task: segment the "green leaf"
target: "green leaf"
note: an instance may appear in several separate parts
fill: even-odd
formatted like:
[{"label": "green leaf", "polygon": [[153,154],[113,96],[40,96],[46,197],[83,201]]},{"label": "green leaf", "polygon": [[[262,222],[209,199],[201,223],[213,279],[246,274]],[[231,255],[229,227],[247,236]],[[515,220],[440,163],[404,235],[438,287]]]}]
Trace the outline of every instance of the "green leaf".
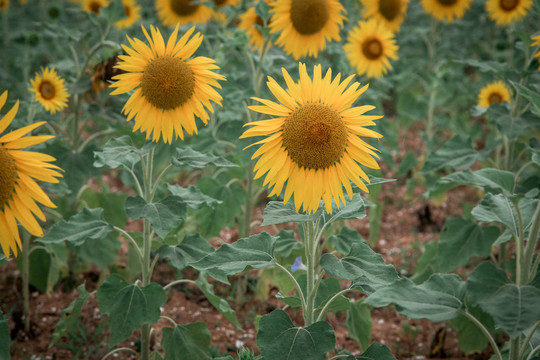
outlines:
[{"label": "green leaf", "polygon": [[416,267],[415,272],[411,278],[411,280],[417,284],[420,284],[424,282],[434,273],[439,272],[438,247],[438,241],[432,241],[432,242],[424,244],[424,248],[421,256],[416,263]]},{"label": "green leaf", "polygon": [[105,16],[107,18],[108,22],[112,24],[119,20],[126,18],[126,11],[122,1],[120,0],[112,0],[108,6],[100,8],[100,14]]},{"label": "green leaf", "polygon": [[102,269],[106,269],[114,263],[118,257],[118,252],[122,244],[123,243],[110,234],[106,237],[83,242],[82,244],[76,247],[76,254],[83,260],[95,264]]},{"label": "green leaf", "polygon": [[[511,231],[514,236],[519,236],[520,229],[518,215],[514,206],[510,199],[501,194],[494,195],[489,193],[487,193],[478,206],[473,209],[471,213],[477,220],[488,223],[491,222],[495,222],[503,224]],[[525,229],[530,225],[536,206],[536,200],[525,198],[519,201],[519,207],[524,228]]]},{"label": "green leaf", "polygon": [[59,270],[51,259],[51,255],[48,251],[41,248],[36,248],[29,254],[29,283],[43,293],[48,293],[58,279],[59,274]]},{"label": "green leaf", "polygon": [[487,110],[487,116],[490,121],[494,122],[497,126],[498,130],[508,138],[508,140],[515,140],[519,137],[524,134],[526,130],[530,125],[525,116],[517,117],[512,117],[510,112],[509,105],[505,103],[502,104],[494,103]]},{"label": "green leaf", "polygon": [[389,284],[398,279],[398,274],[393,266],[385,264],[381,255],[374,252],[365,241],[352,244],[350,252],[340,260],[334,254],[325,254],[321,257],[320,264],[327,273],[340,279],[352,281],[351,287],[360,287],[367,295],[379,288]]},{"label": "green leaf", "polygon": [[328,238],[329,243],[333,246],[335,250],[342,254],[346,254],[350,253],[352,245],[355,243],[366,243],[366,240],[361,237],[357,230],[354,230],[347,227],[343,227],[338,235],[333,235]]},{"label": "green leaf", "polygon": [[71,217],[68,221],[62,220],[54,225],[42,238],[36,239],[36,241],[44,243],[60,243],[67,241],[75,245],[80,245],[87,239],[98,239],[106,237],[109,233],[113,231],[113,226],[109,224],[104,220],[103,213],[103,209],[99,208],[95,209],[90,209],[84,208],[80,213]]},{"label": "green leaf", "polygon": [[337,208],[335,201],[332,204],[332,214],[327,214],[325,210],[321,207],[319,211],[322,215],[325,223],[331,223],[338,220],[349,219],[363,219],[366,215],[365,208],[365,204],[363,199],[358,193],[354,193],[352,200],[351,198],[345,207]]},{"label": "green leaf", "polygon": [[261,17],[264,21],[268,21],[271,15],[270,14],[270,7],[266,1],[260,0],[255,7],[256,14]]},{"label": "green leaf", "polygon": [[480,153],[473,149],[471,145],[471,140],[469,136],[461,135],[456,135],[442,146],[439,150],[429,154],[420,172],[425,173],[438,170],[446,166],[456,169],[465,168],[470,166],[480,159]]},{"label": "green leaf", "polygon": [[50,348],[56,344],[65,334],[70,332],[73,328],[77,322],[80,314],[83,308],[90,297],[90,293],[88,293],[86,289],[84,284],[77,287],[79,295],[75,300],[74,299],[68,307],[62,310],[60,319],[56,325],[54,334],[53,333],[49,347]]},{"label": "green leaf", "polygon": [[263,217],[264,219],[262,226],[272,225],[279,224],[287,222],[295,222],[297,223],[311,221],[315,221],[319,215],[319,211],[311,215],[296,212],[294,204],[290,201],[286,204],[280,201],[270,201],[265,208]]},{"label": "green leaf", "polygon": [[109,316],[109,324],[111,332],[109,340],[111,347],[127,339],[133,331],[139,329],[145,324],[154,324],[159,320],[160,314],[160,307],[167,302],[167,296],[162,287],[155,283],[142,287],[127,283],[119,274],[111,274],[98,290],[97,295],[100,312]]},{"label": "green leaf", "polygon": [[10,344],[11,340],[9,330],[9,325],[7,320],[4,316],[0,310],[0,359],[4,359],[7,360],[11,359],[10,354]]},{"label": "green leaf", "polygon": [[265,232],[240,239],[232,244],[222,244],[218,250],[195,263],[190,265],[199,270],[206,270],[216,268],[223,271],[228,275],[233,275],[250,268],[261,269],[277,263],[273,255],[274,247],[277,237],[274,237]]},{"label": "green leaf", "polygon": [[468,169],[446,176],[441,179],[441,183],[451,183],[455,185],[472,185],[486,188],[486,187],[502,191],[509,195],[513,194],[515,183],[514,175],[512,172],[490,168],[486,168],[475,171]]},{"label": "green leaf", "polygon": [[298,250],[303,248],[303,244],[296,239],[293,231],[281,229],[277,235],[278,239],[276,241],[274,250],[276,254],[282,257],[288,257],[293,251]]},{"label": "green leaf", "polygon": [[197,322],[185,325],[177,325],[173,328],[169,327],[164,327],[162,330],[162,340],[161,345],[165,351],[165,360],[176,360],[193,359],[210,360],[209,350],[211,339],[210,333],[207,328],[207,324],[202,322]]},{"label": "green leaf", "polygon": [[414,319],[425,318],[434,322],[447,321],[453,319],[458,315],[462,305],[461,299],[463,290],[463,283],[459,284],[459,276],[452,274],[434,274],[424,283],[417,286],[410,279],[402,278],[388,286],[381,288],[367,298],[366,303],[375,307],[384,307],[393,304],[400,313],[406,316]]},{"label": "green leaf", "polygon": [[518,93],[529,101],[531,105],[531,110],[535,115],[540,116],[540,96],[536,90],[533,90],[518,83],[516,83],[512,81],[510,81],[510,82],[514,87]]},{"label": "green leaf", "polygon": [[314,360],[324,360],[327,353],[333,349],[335,345],[335,338],[333,329],[327,322],[323,321],[316,322],[305,328],[295,327],[287,314],[282,310],[278,309],[269,314],[262,316],[259,322],[259,331],[257,334],[257,344],[265,360],[303,360],[307,359]]},{"label": "green leaf", "polygon": [[205,295],[208,300],[220,313],[234,325],[239,329],[243,329],[239,323],[237,318],[236,313],[229,305],[226,300],[216,295],[213,291],[213,286],[207,282],[205,273],[201,271],[201,273],[196,281],[196,283],[199,288]]},{"label": "green leaf", "polygon": [[[396,360],[389,348],[385,345],[377,343],[372,343],[366,351],[359,356],[353,359],[358,360]],[[345,359],[349,360],[349,358]]]},{"label": "green leaf", "polygon": [[[337,278],[329,278],[322,280],[318,288],[314,304],[315,304],[316,315],[318,315],[326,303],[335,295],[342,290],[340,282]],[[327,309],[327,311],[338,311],[345,310],[349,309],[350,305],[349,306],[350,300],[342,295],[333,301]],[[305,284],[301,284],[302,288],[304,288]]]},{"label": "green leaf", "polygon": [[497,74],[503,74],[506,69],[506,64],[494,61],[482,61],[471,58],[470,59],[460,60],[454,60],[454,61],[468,65],[478,68],[482,72],[491,72]]},{"label": "green leaf", "polygon": [[180,198],[188,206],[193,209],[199,209],[206,205],[213,208],[218,204],[222,204],[222,201],[213,198],[204,194],[195,186],[191,185],[187,188],[184,188],[177,184],[172,185],[167,183],[168,190],[175,196]]},{"label": "green leaf", "polygon": [[172,229],[178,226],[180,220],[185,219],[187,212],[186,205],[181,198],[173,195],[172,195],[156,203],[147,203],[144,199],[139,196],[132,196],[127,198],[125,204],[125,209],[126,213],[131,219],[136,220],[143,217],[151,223],[153,229],[160,238],[164,239]]},{"label": "green leaf", "polygon": [[350,308],[347,316],[346,325],[348,329],[349,337],[355,340],[359,343],[361,349],[367,349],[371,341],[371,334],[372,328],[371,313],[367,304],[362,300],[358,300],[350,303]]},{"label": "green leaf", "polygon": [[189,147],[182,148],[176,148],[176,154],[171,160],[172,163],[177,166],[188,166],[192,168],[203,168],[210,164],[220,167],[237,167],[237,165],[229,161],[222,157],[216,156],[212,154],[206,153],[201,153],[196,151]]},{"label": "green leaf", "polygon": [[[460,349],[467,355],[480,352],[488,346],[488,339],[476,324],[463,315],[460,315],[451,321],[450,324],[456,331],[458,335],[458,341]],[[485,313],[478,307],[470,307],[466,310],[477,319],[491,332],[495,332],[494,323],[492,317]]]},{"label": "green leaf", "polygon": [[104,208],[104,217],[106,221],[112,225],[120,228],[124,228],[127,222],[127,217],[124,211],[124,204],[128,195],[124,193],[112,193],[106,190],[99,191],[92,188],[87,188],[80,197],[81,202],[85,202],[87,207],[92,208]]},{"label": "green leaf", "polygon": [[408,172],[416,167],[418,163],[418,157],[415,153],[411,152],[410,152],[401,160],[398,171],[397,178],[401,178],[407,174]]},{"label": "green leaf", "polygon": [[95,167],[101,167],[106,166],[110,168],[116,168],[123,166],[128,169],[133,170],[136,164],[140,162],[140,156],[146,155],[150,150],[156,146],[156,143],[148,142],[140,149],[135,147],[130,136],[126,135],[117,138],[111,138],[105,145],[103,150],[94,152],[95,159],[94,164]]},{"label": "green leaf", "polygon": [[480,226],[475,222],[458,217],[460,218],[451,218],[447,219],[440,234],[438,258],[441,272],[448,272],[454,270],[456,267],[466,265],[470,256],[487,257],[491,254],[491,246],[499,235],[499,231],[497,227],[484,227]]},{"label": "green leaf", "polygon": [[176,246],[163,245],[159,248],[158,253],[161,258],[169,259],[170,264],[179,270],[182,270],[192,263],[196,262],[203,258],[209,254],[214,252],[214,248],[198,233],[196,234],[186,234],[181,243]]}]

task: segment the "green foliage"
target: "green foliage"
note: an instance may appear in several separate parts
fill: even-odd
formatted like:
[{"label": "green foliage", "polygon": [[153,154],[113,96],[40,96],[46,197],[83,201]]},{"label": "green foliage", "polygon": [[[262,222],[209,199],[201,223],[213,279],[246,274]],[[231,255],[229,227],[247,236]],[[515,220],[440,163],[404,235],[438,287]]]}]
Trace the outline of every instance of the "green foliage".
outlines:
[{"label": "green foliage", "polygon": [[338,252],[342,254],[349,254],[354,243],[366,243],[366,239],[365,241],[356,230],[351,229],[347,227],[343,227],[339,234],[330,236],[328,241],[334,248]]},{"label": "green foliage", "polygon": [[166,302],[167,298],[166,294],[162,287],[154,283],[142,287],[134,284],[128,284],[119,274],[112,274],[105,281],[98,290],[97,297],[101,313],[109,316],[109,325],[111,330],[110,341],[110,345],[115,345],[129,337],[133,331],[139,329],[145,324],[154,324],[159,320],[160,312],[160,307]]},{"label": "green foliage", "polygon": [[196,234],[186,234],[178,246],[163,245],[159,248],[158,253],[161,258],[168,259],[170,264],[179,270],[183,270],[189,265],[196,262],[209,254],[214,252],[214,248],[198,233]]},{"label": "green foliage", "polygon": [[389,348],[385,345],[380,344],[376,343],[372,343],[366,351],[360,355],[355,357],[353,355],[345,359],[347,360],[396,360]]},{"label": "green foliage", "polygon": [[239,329],[241,329],[240,325],[237,318],[236,313],[229,305],[226,300],[216,295],[213,291],[213,286],[208,283],[206,279],[206,274],[202,271],[197,280],[196,284],[203,293],[208,300],[220,313],[234,325]]},{"label": "green foliage", "polygon": [[447,166],[456,169],[460,169],[468,167],[475,163],[476,161],[481,160],[485,157],[482,152],[478,152],[472,148],[470,137],[463,135],[456,135],[442,146],[439,150],[429,154],[421,170],[422,173],[425,173],[438,170]]},{"label": "green foliage", "polygon": [[80,313],[91,295],[86,289],[84,283],[77,288],[79,295],[75,300],[73,300],[67,308],[63,309],[61,315],[60,319],[56,325],[54,333],[52,335],[51,341],[49,345],[49,349],[53,346],[65,335],[72,330],[78,321]]},{"label": "green foliage", "polygon": [[210,340],[210,334],[207,328],[207,324],[202,322],[195,323],[184,325],[177,325],[172,328],[169,327],[163,328],[162,332],[163,336],[161,344],[165,352],[165,360],[179,360],[188,358],[195,359],[207,360],[211,359],[209,354]]},{"label": "green foliage", "polygon": [[105,145],[102,151],[97,151],[94,153],[95,157],[94,166],[99,168],[106,166],[109,168],[114,169],[122,166],[129,170],[135,170],[135,165],[139,163],[141,156],[147,155],[151,149],[153,149],[156,145],[155,143],[151,142],[146,143],[143,147],[139,149],[135,147],[130,136],[126,135],[117,138],[111,138]]},{"label": "green foliage", "polygon": [[10,343],[11,341],[9,331],[9,325],[7,320],[0,311],[0,359],[10,360]]},{"label": "green foliage", "polygon": [[[457,332],[458,336],[458,342],[461,349],[466,355],[468,355],[479,352],[486,348],[488,344],[488,340],[480,328],[464,315],[460,315],[450,322],[450,324]],[[466,311],[477,319],[492,333],[495,331],[494,321],[491,316],[490,316],[477,307],[468,307]]]},{"label": "green foliage", "polygon": [[206,154],[196,151],[189,147],[185,147],[181,148],[177,148],[175,156],[171,160],[174,165],[179,166],[187,166],[193,168],[203,168],[211,164],[221,167],[237,167],[237,165],[229,161],[222,157],[220,157],[210,154]]},{"label": "green foliage", "polygon": [[357,341],[361,349],[367,349],[371,341],[371,334],[372,328],[371,313],[367,304],[365,304],[363,300],[357,300],[359,301],[350,302],[350,308],[347,316],[346,325],[349,331],[348,333],[351,338]]},{"label": "green foliage", "polygon": [[213,198],[202,193],[197,187],[191,185],[185,189],[177,184],[171,185],[167,183],[167,187],[171,194],[179,198],[189,207],[196,210],[200,209],[206,205],[212,208],[215,208],[215,206],[222,203],[222,201]]},{"label": "green foliage", "polygon": [[281,310],[274,310],[273,312],[262,317],[259,322],[259,331],[257,334],[257,344],[265,360],[281,360],[286,358],[290,360],[303,360],[307,358],[317,360],[321,360],[325,359],[325,355],[334,348],[335,342],[334,332],[331,326],[327,322],[321,321],[316,322],[305,328],[295,327],[287,314]]}]

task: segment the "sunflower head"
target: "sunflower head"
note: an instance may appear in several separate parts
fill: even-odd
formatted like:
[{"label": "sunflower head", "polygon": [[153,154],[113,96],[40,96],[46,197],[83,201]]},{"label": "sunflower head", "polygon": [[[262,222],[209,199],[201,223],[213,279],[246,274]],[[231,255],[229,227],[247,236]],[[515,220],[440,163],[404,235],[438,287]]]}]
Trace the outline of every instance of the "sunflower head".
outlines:
[{"label": "sunflower head", "polygon": [[[239,16],[239,22],[238,27],[246,31],[249,39],[249,44],[254,48],[260,51],[262,50],[264,43],[264,37],[260,30],[254,25],[257,25],[263,27],[264,23],[263,19],[257,14],[254,7],[250,7],[247,11]],[[270,18],[267,23],[270,24],[271,20]]]},{"label": "sunflower head", "polygon": [[155,5],[158,17],[164,25],[169,26],[183,25],[192,23],[193,24],[204,24],[211,20],[215,15],[215,11],[210,7],[200,3],[195,0],[156,0]]},{"label": "sunflower head", "polygon": [[477,105],[481,107],[488,107],[495,103],[501,104],[502,102],[506,102],[510,103],[511,101],[510,91],[509,91],[507,86],[501,81],[497,81],[489,84],[483,87],[480,91],[478,97],[478,101]]},{"label": "sunflower head", "polygon": [[[532,40],[534,40],[532,44],[531,43],[531,47],[534,47],[540,45],[540,35],[535,35],[537,36],[531,36]],[[540,50],[538,50],[534,56],[534,58],[540,58]],[[539,71],[540,69],[540,63],[539,65]]]},{"label": "sunflower head", "polygon": [[239,5],[241,1],[242,0],[212,0],[217,9],[214,14],[214,19],[215,17],[218,21],[225,22],[227,18],[227,16],[225,13],[221,11],[224,7],[228,6],[232,6],[234,7]]},{"label": "sunflower head", "polygon": [[35,78],[30,80],[31,84],[29,90],[35,94],[35,99],[48,111],[53,114],[57,111],[64,109],[67,105],[67,102],[69,95],[65,86],[64,81],[56,72],[54,68],[42,68],[40,74],[36,73]]},{"label": "sunflower head", "polygon": [[141,17],[140,13],[142,8],[137,4],[135,0],[122,0],[125,12],[125,18],[122,19],[115,22],[114,26],[119,29],[124,29],[129,28],[139,21]]},{"label": "sunflower head", "polygon": [[350,63],[356,70],[359,75],[365,74],[369,77],[380,77],[387,73],[388,70],[392,68],[389,62],[389,59],[397,60],[397,55],[398,47],[394,38],[394,33],[387,29],[385,25],[373,19],[365,21],[360,21],[355,28],[350,31],[347,42],[343,47]]},{"label": "sunflower head", "polygon": [[469,8],[471,6],[472,0],[421,0],[421,4],[426,12],[435,18],[440,21],[446,21],[451,22],[457,19],[461,19]]},{"label": "sunflower head", "polygon": [[344,9],[338,0],[275,0],[272,5],[272,21],[269,26],[270,28],[270,33],[280,33],[275,43],[284,49],[287,54],[291,54],[296,59],[308,55],[317,58],[319,50],[325,50],[327,41],[340,41],[339,31],[342,26],[345,19],[344,13]]},{"label": "sunflower head", "polygon": [[362,4],[364,8],[363,13],[364,18],[374,18],[385,25],[390,30],[394,32],[398,31],[405,18],[406,13],[408,6],[409,0],[361,0]]},{"label": "sunflower head", "polygon": [[532,8],[533,0],[487,0],[485,4],[486,10],[490,19],[500,26],[506,26],[522,19],[528,12]]},{"label": "sunflower head", "polygon": [[359,89],[359,83],[355,82],[348,87],[353,75],[342,81],[339,73],[334,79],[330,68],[323,78],[320,65],[314,67],[312,78],[308,75],[305,64],[299,63],[300,80],[296,83],[286,70],[282,71],[287,88],[283,89],[273,78],[268,77],[267,86],[280,103],[264,99],[253,98],[264,105],[249,106],[251,110],[272,116],[271,119],[247,123],[248,128],[240,138],[265,136],[265,138],[251,145],[261,145],[251,159],[259,158],[254,166],[255,180],[266,174],[264,184],[273,189],[268,196],[280,195],[285,186],[284,199],[285,204],[294,194],[294,201],[297,212],[302,208],[311,214],[318,209],[322,198],[328,213],[332,213],[332,200],[336,203],[339,209],[341,203],[346,206],[343,187],[351,200],[353,195],[351,181],[364,191],[368,191],[364,181],[369,183],[369,179],[359,165],[378,169],[376,149],[364,141],[361,137],[381,138],[381,135],[366,127],[374,125],[373,121],[382,117],[364,114],[375,107],[368,105],[353,107],[353,103],[367,89],[367,85]]},{"label": "sunflower head", "polygon": [[[58,182],[57,178],[63,176],[58,172],[62,169],[50,163],[56,159],[45,154],[34,152],[24,151],[26,147],[41,143],[55,137],[50,135],[30,136],[24,136],[46,122],[39,122],[8,133],[3,134],[13,120],[18,110],[19,102],[18,100],[13,107],[0,119],[0,245],[7,258],[11,252],[16,256],[21,246],[17,222],[21,225],[31,234],[39,237],[43,236],[43,232],[35,217],[43,221],[45,220],[44,214],[36,203],[37,202],[49,207],[55,207],[49,198],[37,184],[36,180],[54,183]],[[6,102],[8,93],[4,91],[0,97],[0,112]]]},{"label": "sunflower head", "polygon": [[165,143],[170,143],[174,137],[183,139],[184,130],[190,134],[197,133],[195,117],[200,118],[205,125],[209,118],[207,111],[214,112],[210,100],[221,105],[222,98],[214,88],[221,88],[216,80],[225,80],[224,76],[217,74],[212,71],[219,68],[212,59],[204,57],[190,58],[201,44],[203,37],[199,32],[190,39],[194,31],[194,26],[177,41],[178,27],[174,30],[166,45],[159,30],[151,26],[151,37],[143,26],[142,28],[149,45],[138,39],[127,38],[132,48],[122,45],[127,54],[119,56],[120,61],[115,67],[125,72],[112,78],[117,81],[110,86],[116,88],[111,94],[116,95],[134,91],[122,110],[129,120],[135,119],[134,131],[139,129],[146,133],[147,139],[152,135],[152,141],[159,141],[162,136]]},{"label": "sunflower head", "polygon": [[10,1],[8,0],[0,0],[0,12],[6,11],[9,7]]},{"label": "sunflower head", "polygon": [[90,13],[92,13],[99,14],[102,7],[107,7],[109,4],[109,0],[81,0],[81,5],[84,10]]}]

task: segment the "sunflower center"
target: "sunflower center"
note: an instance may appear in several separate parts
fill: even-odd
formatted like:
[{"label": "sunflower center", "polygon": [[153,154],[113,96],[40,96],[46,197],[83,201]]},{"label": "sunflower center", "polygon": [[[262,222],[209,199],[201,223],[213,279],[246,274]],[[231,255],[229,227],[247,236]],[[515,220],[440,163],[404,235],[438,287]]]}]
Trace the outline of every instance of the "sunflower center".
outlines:
[{"label": "sunflower center", "polygon": [[298,165],[310,169],[323,169],[331,166],[341,159],[347,143],[347,131],[341,117],[338,112],[326,105],[320,104],[308,104],[302,106],[294,111],[287,119],[284,126],[282,135],[283,144],[291,159]]},{"label": "sunflower center", "polygon": [[99,2],[95,1],[93,2],[91,2],[89,6],[91,11],[94,13],[99,14],[99,9],[101,8],[101,4]]},{"label": "sunflower center", "polygon": [[13,157],[9,154],[7,150],[0,145],[0,209],[4,206],[13,194],[16,181],[17,177],[17,173]]},{"label": "sunflower center", "polygon": [[145,98],[153,105],[157,108],[165,110],[173,109],[187,102],[191,97],[194,91],[195,82],[192,70],[189,67],[184,61],[178,58],[169,56],[162,56],[152,61],[145,67],[141,81],[142,92]]},{"label": "sunflower center", "polygon": [[502,97],[499,93],[491,93],[488,100],[490,105],[496,103],[502,103],[503,98]]},{"label": "sunflower center", "polygon": [[500,7],[505,11],[511,11],[515,9],[518,5],[519,4],[519,0],[500,0]]},{"label": "sunflower center", "polygon": [[395,19],[399,14],[401,9],[401,0],[380,0],[379,3],[379,10],[382,16],[388,20],[391,21]]},{"label": "sunflower center", "polygon": [[452,6],[457,3],[458,0],[437,0],[441,5],[446,6]]},{"label": "sunflower center", "polygon": [[129,6],[124,6],[125,14],[126,17],[129,18],[131,14],[131,7]]},{"label": "sunflower center", "polygon": [[223,6],[227,1],[228,0],[214,0],[214,4],[215,3],[217,7]]},{"label": "sunflower center", "polygon": [[193,0],[170,0],[171,9],[177,14],[181,16],[187,16],[192,14],[195,13],[199,6],[198,4],[191,4]]},{"label": "sunflower center", "polygon": [[373,60],[377,59],[381,56],[383,52],[383,48],[381,43],[378,39],[372,38],[363,42],[362,47],[362,51],[366,58]]},{"label": "sunflower center", "polygon": [[39,91],[42,97],[46,100],[50,100],[54,98],[56,93],[54,85],[52,84],[48,81],[44,81],[40,84],[39,89]]},{"label": "sunflower center", "polygon": [[290,13],[292,25],[300,34],[309,35],[319,32],[326,24],[329,18],[329,14],[327,0],[292,0]]}]

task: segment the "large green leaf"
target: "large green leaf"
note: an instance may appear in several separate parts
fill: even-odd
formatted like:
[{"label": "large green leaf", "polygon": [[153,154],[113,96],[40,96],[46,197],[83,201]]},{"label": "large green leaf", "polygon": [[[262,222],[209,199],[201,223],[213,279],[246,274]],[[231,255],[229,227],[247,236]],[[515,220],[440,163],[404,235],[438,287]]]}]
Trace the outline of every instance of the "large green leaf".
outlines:
[{"label": "large green leaf", "polygon": [[165,360],[173,360],[196,359],[207,360],[211,359],[209,352],[211,337],[207,328],[207,324],[202,322],[198,322],[185,325],[176,325],[174,328],[166,327],[161,330],[163,336],[161,345],[165,351]]},{"label": "large green leaf", "polygon": [[167,302],[167,296],[162,287],[155,283],[142,287],[134,284],[128,284],[119,274],[111,274],[98,290],[97,295],[98,302],[101,313],[109,316],[109,324],[111,332],[109,340],[111,347],[128,338],[134,330],[141,328],[145,324],[154,324],[159,320],[160,314],[160,307]]},{"label": "large green leaf", "polygon": [[282,310],[274,310],[273,312],[262,317],[259,322],[259,331],[257,334],[257,344],[265,360],[324,360],[328,352],[334,349],[335,339],[333,328],[325,321],[318,321],[305,328],[295,327],[287,314]]},{"label": "large green leaf", "polygon": [[327,273],[340,279],[352,281],[354,287],[359,287],[367,294],[371,293],[375,290],[389,284],[398,279],[398,275],[393,265],[385,264],[381,255],[374,252],[365,241],[353,243],[350,251],[347,255],[340,259],[332,254],[325,254],[321,257],[320,264]]},{"label": "large green leaf", "polygon": [[196,233],[197,234],[186,234],[181,243],[176,246],[162,245],[158,251],[160,258],[169,259],[170,264],[179,270],[183,270],[190,264],[198,261],[209,254],[214,252],[214,248],[200,234]]},{"label": "large green leaf", "polygon": [[153,229],[160,238],[164,239],[171,230],[179,225],[180,220],[185,219],[187,212],[186,205],[181,198],[173,195],[172,195],[156,203],[148,203],[142,198],[138,196],[132,196],[127,198],[125,204],[125,210],[127,215],[132,219],[136,220],[143,217],[151,223]]},{"label": "large green leaf", "polygon": [[196,281],[196,283],[199,288],[205,295],[209,302],[227,319],[239,329],[241,329],[241,325],[239,323],[237,318],[236,313],[229,305],[226,300],[216,295],[213,291],[213,286],[206,281],[206,272],[201,272],[201,273]]},{"label": "large green leaf", "polygon": [[529,88],[518,83],[516,83],[512,81],[510,81],[512,85],[513,85],[517,92],[529,101],[531,105],[531,110],[535,115],[540,116],[540,95],[539,95],[537,90],[533,90]]},{"label": "large green leaf", "polygon": [[[479,327],[464,315],[461,314],[449,323],[456,331],[458,335],[458,341],[460,349],[467,355],[480,352],[488,346],[488,339]],[[484,312],[478,307],[470,307],[466,310],[483,324],[490,332],[494,332],[495,330],[493,318]]]},{"label": "large green leaf", "polygon": [[185,147],[176,149],[176,154],[171,160],[172,163],[177,166],[188,166],[192,168],[203,168],[210,164],[221,167],[237,167],[237,165],[229,161],[222,157],[216,156],[212,154],[206,153],[201,153],[196,151],[189,147]]},{"label": "large green leaf", "polygon": [[439,150],[429,154],[421,170],[422,173],[424,173],[438,170],[446,166],[448,166],[454,169],[459,169],[469,167],[482,157],[480,153],[472,148],[471,144],[471,140],[469,136],[461,135],[456,135],[442,146]]},{"label": "large green leaf", "polygon": [[355,243],[366,243],[366,240],[361,237],[357,230],[354,230],[347,227],[343,227],[340,232],[340,233],[336,235],[332,235],[328,238],[328,242],[333,246],[336,251],[342,254],[346,254],[350,253],[352,245]]},{"label": "large green leaf", "polygon": [[[531,126],[531,121],[527,118],[525,113],[521,116],[512,116],[508,104],[504,103],[503,104],[493,103],[487,110],[487,116],[491,122],[495,123],[499,131],[506,136],[508,140],[515,140],[527,132],[527,128]],[[536,119],[532,120],[536,122]]]},{"label": "large green leaf", "polygon": [[402,278],[388,286],[381,288],[367,298],[366,303],[376,307],[384,307],[393,304],[400,313],[408,317],[416,319],[425,318],[435,322],[451,320],[457,316],[462,306],[463,284],[457,276],[453,274],[434,274],[424,283],[417,286],[410,280],[406,278]]},{"label": "large green leaf", "polygon": [[332,204],[332,214],[328,214],[322,207],[322,202],[320,212],[322,215],[325,223],[331,223],[338,220],[349,219],[361,219],[366,216],[365,205],[363,198],[357,193],[355,193],[352,198],[347,202],[346,206],[341,206],[338,208],[335,201]]},{"label": "large green leaf", "polygon": [[44,243],[61,243],[65,241],[71,242],[75,245],[80,245],[87,239],[96,239],[105,238],[109,233],[113,231],[113,226],[105,221],[103,215],[103,209],[99,208],[95,209],[90,209],[84,208],[80,213],[71,217],[68,221],[62,220],[54,225],[42,238],[36,239],[36,241]]},{"label": "large green leaf", "polygon": [[190,265],[199,270],[206,270],[216,268],[223,271],[228,275],[233,275],[250,268],[261,269],[277,263],[273,255],[274,247],[277,237],[274,237],[265,232],[241,239],[232,244],[223,244],[217,251]]},{"label": "large green leaf", "polygon": [[396,360],[389,348],[385,345],[377,343],[372,343],[366,351],[360,355],[355,357],[353,356],[347,357],[346,360]]},{"label": "large green leaf", "polygon": [[9,325],[7,320],[0,311],[0,359],[6,360],[10,360],[10,342],[11,342],[9,329]]},{"label": "large green leaf", "polygon": [[475,222],[459,218],[451,218],[447,219],[440,234],[438,258],[441,272],[450,272],[457,267],[467,265],[469,257],[473,256],[486,257],[490,255],[492,245],[499,235],[499,230],[495,227],[484,227],[480,226]]},{"label": "large green leaf", "polygon": [[50,348],[56,344],[66,333],[70,332],[74,325],[77,323],[80,313],[88,300],[90,296],[86,289],[84,283],[77,288],[79,295],[75,300],[74,299],[68,307],[62,310],[60,319],[56,325],[54,333],[52,335],[51,341],[48,348]]},{"label": "large green leaf", "polygon": [[359,300],[350,303],[350,308],[347,314],[346,327],[347,325],[349,337],[355,340],[359,343],[361,349],[367,349],[371,341],[371,334],[372,328],[371,313],[367,304],[363,300]]},{"label": "large green leaf", "polygon": [[53,261],[51,254],[46,249],[40,248],[36,248],[29,254],[29,283],[43,293],[49,293],[59,278],[59,271],[58,264]]},{"label": "large green leaf", "polygon": [[140,156],[148,154],[148,152],[157,145],[152,142],[148,142],[140,149],[135,147],[130,136],[125,135],[118,138],[111,138],[105,145],[102,151],[98,151],[94,152],[95,159],[94,164],[95,167],[101,167],[106,166],[110,168],[117,168],[123,166],[132,170],[140,160]]},{"label": "large green leaf", "polygon": [[95,239],[91,241],[86,241],[76,247],[76,253],[84,261],[95,264],[102,269],[106,269],[114,263],[118,257],[118,252],[122,244],[116,237],[110,234],[107,237]]},{"label": "large green leaf", "polygon": [[173,195],[178,197],[182,199],[186,204],[188,206],[193,209],[199,209],[206,205],[213,208],[218,204],[222,204],[222,201],[213,198],[204,194],[196,187],[192,185],[186,188],[184,188],[177,184],[172,185],[167,183],[167,188]]},{"label": "large green leaf", "polygon": [[450,183],[456,186],[461,185],[469,185],[478,186],[484,188],[490,188],[505,192],[508,195],[513,194],[515,183],[515,178],[513,172],[490,168],[487,168],[474,171],[467,169],[454,173],[444,177],[441,179],[441,183]]},{"label": "large green leaf", "polygon": [[297,223],[310,221],[314,221],[318,218],[320,213],[319,211],[311,215],[307,215],[306,213],[298,213],[295,209],[295,207],[292,201],[290,201],[286,204],[280,201],[270,201],[266,206],[264,212],[264,220],[262,226],[279,224],[287,222],[297,222]]},{"label": "large green leaf", "polygon": [[281,229],[277,235],[278,239],[276,240],[275,247],[275,253],[280,256],[284,257],[288,257],[294,250],[298,250],[303,248],[303,244],[296,239],[293,231],[285,230]]},{"label": "large green leaf", "polygon": [[[340,282],[337,278],[328,278],[322,280],[319,285],[316,296],[314,304],[316,309],[316,314],[318,315],[327,302],[335,295],[342,290]],[[350,305],[349,306],[350,300],[342,295],[341,295],[332,302],[327,309],[327,311],[338,311],[345,310],[349,309]],[[303,275],[304,284],[300,284],[305,294],[306,283],[307,277]]]},{"label": "large green leaf", "polygon": [[[472,210],[472,214],[477,220],[488,223],[491,222],[495,222],[503,224],[511,231],[514,236],[519,236],[520,226],[518,214],[511,200],[503,195],[499,194],[495,195],[488,193],[476,207]],[[527,229],[531,222],[536,206],[537,200],[526,198],[524,198],[519,201],[519,207],[524,230]]]}]

